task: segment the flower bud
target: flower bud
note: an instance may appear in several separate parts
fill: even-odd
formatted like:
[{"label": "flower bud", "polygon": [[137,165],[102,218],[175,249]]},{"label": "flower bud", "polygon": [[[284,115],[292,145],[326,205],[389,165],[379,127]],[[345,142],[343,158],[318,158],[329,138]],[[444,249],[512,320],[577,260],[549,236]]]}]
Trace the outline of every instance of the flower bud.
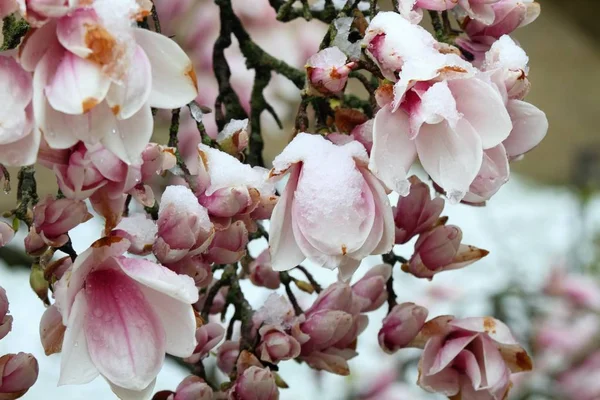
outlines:
[{"label": "flower bud", "polygon": [[429,186],[421,181],[416,176],[410,177],[411,185],[409,194],[405,197],[400,197],[394,212],[394,219],[396,227],[396,244],[403,244],[407,242],[415,236],[432,228],[438,219],[444,207],[444,200],[440,198],[431,199],[430,190]]},{"label": "flower bud", "polygon": [[227,123],[222,131],[218,135],[216,140],[222,150],[234,156],[243,152],[248,145],[249,141],[248,126],[248,119],[242,120],[231,119],[229,123]]},{"label": "flower bud", "polygon": [[388,315],[384,318],[382,327],[378,335],[379,345],[385,352],[389,354],[393,353],[399,349],[406,347],[417,335],[423,326],[428,314],[428,310],[413,303],[404,303],[394,306]]},{"label": "flower bud", "polygon": [[235,221],[226,230],[217,231],[207,251],[204,256],[207,262],[219,264],[229,264],[238,262],[246,253],[246,246],[248,243],[248,231],[243,221]]},{"label": "flower bud", "polygon": [[462,233],[459,227],[450,225],[436,227],[432,230],[421,235],[415,245],[415,251],[408,264],[403,264],[402,269],[406,272],[408,272],[417,277],[431,279],[436,274],[443,271],[462,268],[486,256],[489,252],[472,246],[460,244],[462,237]]},{"label": "flower bud", "polygon": [[70,256],[66,256],[59,259],[49,264],[46,268],[44,272],[45,276],[49,282],[54,282],[60,280],[65,273],[72,266],[73,262]]},{"label": "flower bud", "polygon": [[154,176],[162,174],[163,172],[176,166],[175,148],[167,147],[154,143],[149,143],[146,147],[142,154],[142,158],[143,162],[141,168],[141,176],[143,182],[149,182]]},{"label": "flower bud", "polygon": [[357,314],[367,300],[358,298],[354,296],[351,287],[344,283],[334,283],[321,292],[311,307],[306,313],[307,315],[321,310],[337,310],[344,311],[351,314]]},{"label": "flower bud", "polygon": [[8,354],[0,357],[0,398],[10,400],[22,397],[37,380],[39,370],[38,363],[33,355],[24,353]]},{"label": "flower bud", "polygon": [[304,323],[301,324],[300,329],[311,338],[309,341],[303,344],[302,349],[302,353],[309,353],[313,350],[317,350],[324,349],[334,344],[343,338],[353,328],[353,319],[352,315],[346,312],[334,310],[320,310],[309,315]]},{"label": "flower bud", "polygon": [[372,311],[378,308],[387,300],[388,294],[386,288],[387,281],[388,281],[392,274],[392,267],[387,264],[381,264],[368,271],[367,274],[352,286],[352,290],[354,294],[370,301],[359,311],[364,312]]},{"label": "flower bud", "polygon": [[321,94],[327,95],[339,93],[343,90],[347,82],[349,74],[355,66],[354,62],[347,63],[347,57],[338,47],[331,47],[322,50],[308,59],[306,67],[307,71],[307,76],[312,88]]},{"label": "flower bud", "polygon": [[211,350],[222,340],[225,334],[224,328],[220,325],[216,323],[210,323],[203,325],[197,329],[195,334],[197,343],[198,343],[194,351],[193,355],[185,359],[186,362],[194,364],[208,355]]},{"label": "flower bud", "polygon": [[8,315],[9,309],[9,304],[5,289],[0,286],[0,339],[4,338],[10,331],[12,327],[13,316]]},{"label": "flower bud", "polygon": [[65,198],[55,200],[50,194],[33,208],[33,225],[35,232],[39,234],[46,244],[53,247],[60,247],[67,243],[68,239],[67,233],[78,225],[87,221],[93,217],[88,211],[86,204],[82,201]]},{"label": "flower bud", "polygon": [[63,324],[62,316],[55,305],[48,307],[44,313],[40,322],[40,336],[41,342],[47,356],[61,352],[62,348],[62,344],[66,328]]},{"label": "flower bud", "polygon": [[213,390],[203,379],[194,375],[192,375],[185,378],[178,386],[175,394],[172,400],[213,400]]},{"label": "flower bud", "polygon": [[271,264],[270,253],[268,249],[266,249],[253,261],[249,265],[249,278],[254,285],[264,287],[271,289],[276,289],[281,285],[279,272],[273,270]]},{"label": "flower bud", "polygon": [[254,366],[252,366],[245,371],[237,380],[229,398],[232,400],[279,400],[279,392],[273,375],[269,369],[264,369]]},{"label": "flower bud", "polygon": [[163,263],[173,263],[182,259],[187,255],[201,254],[206,249],[212,240],[214,233],[214,228],[204,207],[200,205],[191,190],[183,186],[168,186],[163,194],[159,210],[159,218],[157,222],[158,230],[158,236],[153,248],[155,256]]},{"label": "flower bud", "polygon": [[261,360],[274,364],[276,364],[280,361],[292,359],[298,357],[300,354],[301,347],[299,342],[294,338],[286,333],[285,332],[282,327],[271,325],[264,325],[259,331],[261,341],[257,349],[258,353],[260,356]]},{"label": "flower bud", "polygon": [[12,227],[12,226],[7,223],[3,221],[0,221],[0,247],[3,247],[9,243],[11,242],[14,237],[15,232]]},{"label": "flower bud", "polygon": [[228,376],[233,370],[239,354],[240,353],[238,341],[225,341],[219,348],[217,354],[217,365],[220,370]]},{"label": "flower bud", "polygon": [[27,236],[25,237],[24,241],[25,249],[28,254],[32,256],[41,256],[48,248],[48,246],[44,240],[44,238],[36,232],[34,227],[31,227],[29,232]]},{"label": "flower bud", "polygon": [[49,284],[44,275],[44,272],[39,264],[33,264],[31,268],[30,279],[30,285],[33,290],[37,295],[44,303],[49,304],[48,293],[49,288]]}]

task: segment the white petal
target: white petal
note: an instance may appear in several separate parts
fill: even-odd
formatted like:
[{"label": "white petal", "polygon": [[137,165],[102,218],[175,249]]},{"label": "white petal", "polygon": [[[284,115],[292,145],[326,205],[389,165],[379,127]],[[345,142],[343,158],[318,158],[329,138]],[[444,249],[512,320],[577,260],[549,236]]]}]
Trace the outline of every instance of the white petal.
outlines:
[{"label": "white petal", "polygon": [[291,214],[294,192],[297,186],[300,173],[300,166],[295,166],[291,168],[289,180],[283,193],[273,211],[270,228],[269,247],[271,255],[272,268],[277,271],[285,271],[293,268],[305,260],[305,256],[300,249],[294,236],[292,225],[292,216]]},{"label": "white petal", "polygon": [[90,358],[83,326],[86,313],[89,312],[85,295],[83,291],[78,292],[68,321],[63,343],[62,348],[60,378],[58,384],[61,385],[89,383],[100,374]]},{"label": "white petal", "polygon": [[513,125],[513,129],[509,136],[503,143],[508,154],[512,157],[516,157],[525,153],[531,150],[540,143],[542,139],[546,136],[548,128],[548,121],[545,113],[530,103],[518,100],[510,100],[507,106]]},{"label": "white petal", "polygon": [[139,28],[134,30],[136,41],[142,47],[149,59],[152,70],[152,89],[149,99],[149,104],[153,107],[170,109],[184,106],[195,98],[198,94],[196,74],[190,59],[180,47],[170,38],[148,30]]},{"label": "white petal", "polygon": [[369,169],[389,188],[404,196],[408,194],[410,186],[407,180],[407,175],[408,171],[415,160],[417,152],[414,141],[409,140],[408,135],[410,131],[410,125],[408,115],[402,110],[392,113],[389,105],[379,111],[375,117],[373,132],[373,144],[369,166]]},{"label": "white petal", "polygon": [[156,378],[145,388],[139,391],[131,390],[118,386],[109,381],[108,382],[113,392],[121,400],[146,400],[150,399],[153,393],[156,382]]},{"label": "white petal", "polygon": [[481,166],[483,157],[483,151],[480,138],[471,125],[462,118],[457,124],[456,130],[451,129],[447,122],[433,125],[424,124],[416,140],[417,150],[421,162],[424,168],[434,181],[444,189],[451,202],[459,202],[468,191]]},{"label": "white petal", "polygon": [[128,119],[122,120],[118,120],[113,115],[114,128],[108,131],[102,140],[104,146],[123,161],[128,164],[136,164],[141,162],[141,154],[149,142],[153,132],[153,117],[149,105],[144,105],[138,112]]}]

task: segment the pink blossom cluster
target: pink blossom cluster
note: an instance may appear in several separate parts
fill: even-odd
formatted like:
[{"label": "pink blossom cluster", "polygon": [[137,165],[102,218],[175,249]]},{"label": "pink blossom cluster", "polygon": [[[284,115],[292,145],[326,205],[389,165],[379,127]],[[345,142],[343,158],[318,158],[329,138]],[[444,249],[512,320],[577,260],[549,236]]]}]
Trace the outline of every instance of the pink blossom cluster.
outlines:
[{"label": "pink blossom cluster", "polygon": [[[286,381],[277,373],[278,363],[294,359],[314,369],[342,375],[350,374],[349,360],[357,356],[357,342],[369,323],[368,313],[389,304],[377,338],[387,354],[409,347],[423,348],[418,385],[451,398],[503,399],[511,387],[511,374],[531,369],[530,358],[503,323],[492,318],[428,317],[428,309],[412,303],[397,304],[392,277],[398,260],[403,271],[430,280],[435,274],[464,267],[486,256],[488,252],[462,243],[462,230],[440,216],[446,203],[442,197],[431,198],[430,186],[408,173],[418,158],[437,192],[453,203],[484,204],[509,180],[509,163],[535,147],[547,133],[545,113],[523,100],[529,89],[527,55],[507,34],[537,17],[537,3],[502,0],[397,1],[398,10],[365,17],[366,2],[359,2],[355,17],[336,18],[321,51],[310,29],[291,28],[274,35],[286,10],[272,2],[232,2],[238,21],[217,21],[232,1],[213,2],[126,0],[1,0],[2,17],[16,13],[29,27],[16,49],[0,54],[0,74],[6,106],[0,114],[0,166],[20,166],[19,205],[5,216],[14,218],[12,225],[0,220],[0,248],[12,240],[20,219],[29,227],[24,248],[33,259],[31,286],[48,306],[40,324],[40,339],[47,355],[61,353],[60,385],[85,384],[101,376],[120,399],[148,399],[153,395],[156,378],[168,354],[185,360],[192,373],[173,391],[158,392],[154,398],[173,400],[203,399],[276,400]],[[262,100],[237,49],[227,55],[231,65],[214,65],[212,39],[231,42],[230,23],[247,35],[266,35],[276,51],[297,45],[284,69],[307,75],[302,93],[275,79],[271,90],[300,101],[293,139],[273,160],[271,169],[244,161],[262,158],[261,120],[250,107],[250,98]],[[37,378],[36,360],[22,354],[0,358],[0,394],[22,395]],[[418,25],[423,10],[457,12],[467,36],[440,41]],[[40,198],[22,176],[36,162],[51,170],[57,178],[59,193]],[[72,230],[93,218],[92,210],[105,221],[98,239],[79,255],[73,248]],[[351,107],[344,102],[349,80],[359,75],[371,90],[369,106]],[[285,289],[286,297],[271,293],[262,307],[254,310],[244,295],[245,280],[259,288]],[[168,146],[152,142],[157,109],[172,109]],[[320,267],[337,271],[338,281],[322,290],[309,270]],[[219,385],[206,374],[203,362],[216,352],[216,365],[230,380]],[[345,2],[305,5],[304,13],[347,12]],[[12,328],[4,291],[0,290],[0,339]],[[370,255],[381,255],[384,261],[350,284],[361,262]],[[223,124],[218,134],[195,101],[215,106],[214,114]],[[395,254],[393,247],[415,239],[413,254],[407,260]],[[304,310],[293,289],[319,294]],[[248,244],[265,238],[269,248],[252,258]],[[231,118],[232,97],[251,120]],[[309,103],[313,109],[316,123],[303,125]],[[180,110],[187,105],[193,118],[179,124]],[[276,60],[252,47],[272,69]],[[160,18],[165,33],[180,34],[179,44],[160,32]],[[213,74],[229,75],[228,90]],[[394,190],[401,197],[393,208],[388,195]],[[261,111],[276,113],[268,103]],[[58,250],[69,257],[53,258]],[[372,80],[359,71],[369,70]]]}]

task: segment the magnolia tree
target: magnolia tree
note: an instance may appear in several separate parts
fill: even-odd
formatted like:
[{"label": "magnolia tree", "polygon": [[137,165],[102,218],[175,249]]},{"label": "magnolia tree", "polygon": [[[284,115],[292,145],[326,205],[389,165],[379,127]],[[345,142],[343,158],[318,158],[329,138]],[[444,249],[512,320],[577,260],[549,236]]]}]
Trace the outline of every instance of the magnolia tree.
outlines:
[{"label": "magnolia tree", "polygon": [[[532,361],[504,323],[491,317],[431,316],[423,305],[396,302],[394,269],[431,281],[436,274],[468,266],[489,252],[463,243],[461,230],[441,215],[446,202],[483,206],[509,179],[509,165],[542,141],[548,126],[544,113],[523,99],[529,90],[527,55],[508,34],[536,19],[541,7],[531,0],[400,0],[388,5],[372,0],[271,0],[267,1],[107,0],[0,0],[4,39],[0,62],[3,108],[0,112],[0,164],[8,186],[8,167],[19,167],[16,206],[4,212],[0,228],[0,245],[10,243],[20,223],[29,228],[23,247],[33,258],[30,284],[47,308],[40,324],[40,339],[47,354],[61,353],[60,385],[85,384],[101,376],[120,399],[277,399],[286,386],[277,365],[294,360],[316,370],[347,376],[370,311],[388,307],[377,336],[381,347],[389,355],[410,347],[421,349],[418,385],[453,399],[506,399],[513,374],[532,369]],[[20,352],[0,357],[0,399],[21,397],[38,379],[37,360]],[[182,359],[192,374],[171,391],[154,393],[154,383],[167,355]],[[73,248],[69,231],[92,218],[95,212],[105,225],[90,248],[79,254]],[[54,172],[59,188],[57,195],[37,196],[35,174],[38,165]],[[252,308],[241,285],[245,281],[272,293],[261,307]],[[10,332],[13,319],[5,291],[0,288],[0,339]],[[273,130],[283,137],[294,136],[268,167],[263,150],[274,139]],[[337,271],[339,281],[325,288],[312,276],[318,267]],[[372,254],[382,261],[359,279],[352,278],[361,261]],[[216,365],[229,378],[216,381],[203,364],[216,354]],[[251,241],[266,239],[269,247],[252,258],[246,249]],[[433,187],[408,173],[418,159]],[[302,307],[297,290],[316,294],[311,305]],[[414,243],[413,254],[396,254],[394,245]],[[433,34],[418,24],[429,14]],[[391,191],[400,196],[395,208],[389,202]]]}]

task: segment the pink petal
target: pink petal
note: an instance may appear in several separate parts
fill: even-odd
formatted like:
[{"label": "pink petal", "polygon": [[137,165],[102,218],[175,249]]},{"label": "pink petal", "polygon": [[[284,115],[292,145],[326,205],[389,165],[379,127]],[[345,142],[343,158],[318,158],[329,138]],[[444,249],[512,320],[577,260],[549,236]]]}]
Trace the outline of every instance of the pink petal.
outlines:
[{"label": "pink petal", "polygon": [[[364,250],[368,250],[368,253],[361,253],[360,256],[354,258],[363,258],[371,254],[381,254],[389,252],[392,248],[394,244],[395,234],[395,226],[393,212],[387,195],[380,181],[375,178],[370,172],[361,169],[362,174],[370,188],[374,198],[375,208],[375,219],[381,222],[381,227],[377,229],[372,229],[371,235],[367,240],[363,246]],[[375,247],[371,250],[371,246],[367,242],[372,243]],[[372,242],[373,238],[376,241]]]},{"label": "pink petal", "polygon": [[114,394],[121,400],[130,400],[149,399],[153,394],[156,382],[155,378],[148,386],[140,390],[132,390],[121,387],[116,385],[109,381],[109,384]]},{"label": "pink petal", "polygon": [[465,348],[468,345],[478,336],[474,334],[469,336],[459,337],[454,339],[446,340],[437,354],[435,360],[426,374],[433,375],[450,365],[450,364]]},{"label": "pink petal", "polygon": [[108,92],[110,85],[110,81],[102,72],[100,67],[96,64],[92,62],[81,58],[69,52],[64,52],[62,59],[59,63],[54,75],[45,90],[48,101],[55,110],[69,114],[81,114],[89,111],[103,100]]},{"label": "pink petal", "polygon": [[482,163],[483,151],[479,135],[465,119],[461,119],[457,123],[455,131],[445,122],[434,125],[425,124],[415,141],[420,160],[424,168],[434,181],[444,189],[451,202],[459,202],[468,191],[470,185],[477,175]]},{"label": "pink petal", "polygon": [[88,36],[90,31],[97,27],[100,23],[99,18],[92,7],[78,9],[69,15],[59,19],[56,28],[56,34],[58,39],[62,46],[70,52],[83,59],[88,58],[93,52],[86,42],[90,39]]},{"label": "pink petal", "polygon": [[456,100],[457,109],[469,123],[481,138],[481,145],[486,149],[496,146],[509,136],[512,126],[511,120],[502,98],[496,89],[491,85],[479,79],[474,78],[472,79],[458,79],[449,81],[450,88]]},{"label": "pink petal", "polygon": [[295,166],[291,169],[288,182],[285,189],[273,211],[271,220],[269,246],[271,257],[272,268],[276,271],[284,271],[295,267],[305,260],[305,256],[299,248],[293,233],[292,222],[292,204],[293,198],[298,182],[301,166]]},{"label": "pink petal", "polygon": [[144,105],[129,119],[118,120],[113,115],[111,118],[114,127],[108,131],[102,140],[104,146],[123,161],[128,164],[140,164],[142,161],[141,155],[146,146],[149,142],[153,132],[154,120],[149,105]]},{"label": "pink petal", "polygon": [[392,113],[390,106],[385,106],[376,114],[373,130],[373,145],[369,165],[369,169],[389,188],[404,196],[408,194],[410,186],[407,179],[407,175],[408,171],[415,160],[417,152],[414,141],[408,140],[408,135],[410,131],[410,124],[408,116],[402,109]]},{"label": "pink petal", "polygon": [[465,371],[466,374],[469,378],[474,389],[477,390],[481,387],[482,378],[480,368],[475,355],[471,351],[467,350],[463,350],[458,354],[456,358],[453,366],[460,369]]},{"label": "pink petal", "polygon": [[1,163],[7,166],[22,166],[34,164],[36,161],[41,138],[41,135],[38,129],[34,129],[30,133],[18,141],[7,144],[0,144],[0,163]]},{"label": "pink petal", "polygon": [[85,317],[84,331],[87,339],[90,356],[97,368],[104,377],[115,385],[128,389],[138,391],[145,389],[156,377],[164,362],[165,344],[165,332],[156,314],[138,286],[126,275],[116,270],[103,270],[90,273],[86,280],[85,294],[90,310]]},{"label": "pink petal", "polygon": [[192,304],[198,301],[198,292],[195,286],[193,279],[185,275],[179,275],[163,266],[144,259],[134,258],[119,257],[119,261],[121,268],[128,276],[142,285],[172,298],[185,304]]},{"label": "pink petal", "polygon": [[546,135],[548,128],[548,121],[545,113],[530,103],[518,100],[512,100],[507,103],[507,108],[513,123],[513,128],[509,136],[503,143],[509,156],[516,157],[529,151],[539,144]]},{"label": "pink petal", "polygon": [[426,344],[419,363],[419,372],[418,385],[431,392],[438,392],[447,396],[452,396],[457,394],[459,390],[459,375],[457,371],[452,368],[447,368],[440,372],[434,375],[429,373],[437,354],[441,348],[443,339],[444,338],[436,336],[429,340]]},{"label": "pink petal", "polygon": [[182,49],[172,40],[164,36],[145,29],[138,28],[134,30],[136,40],[148,57],[152,68],[152,90],[148,101],[151,107],[170,109],[184,106],[195,98],[198,92],[196,75],[191,61]]},{"label": "pink petal", "polygon": [[[492,340],[484,336],[480,336],[480,341],[482,345],[481,354],[481,358],[483,369],[483,373],[482,388],[494,388],[508,385],[509,375],[509,371],[500,352]],[[476,356],[480,356],[477,353]]]},{"label": "pink petal", "polygon": [[90,357],[88,350],[88,346],[86,336],[84,330],[84,319],[89,312],[86,296],[83,291],[79,291],[76,295],[72,311],[66,324],[67,328],[65,332],[64,340],[62,346],[60,378],[58,383],[59,385],[80,384],[89,383],[98,376],[99,372]]},{"label": "pink petal", "polygon": [[150,95],[152,87],[152,79],[150,62],[144,50],[139,46],[137,46],[125,78],[122,83],[112,83],[106,99],[114,114],[120,119],[127,119],[131,117],[142,108],[147,101]]},{"label": "pink petal", "polygon": [[39,28],[31,28],[29,32],[27,33],[18,49],[18,60],[20,64],[26,71],[31,72],[35,70],[38,63],[50,48],[57,42],[55,34],[56,26],[55,22],[50,22]]}]

